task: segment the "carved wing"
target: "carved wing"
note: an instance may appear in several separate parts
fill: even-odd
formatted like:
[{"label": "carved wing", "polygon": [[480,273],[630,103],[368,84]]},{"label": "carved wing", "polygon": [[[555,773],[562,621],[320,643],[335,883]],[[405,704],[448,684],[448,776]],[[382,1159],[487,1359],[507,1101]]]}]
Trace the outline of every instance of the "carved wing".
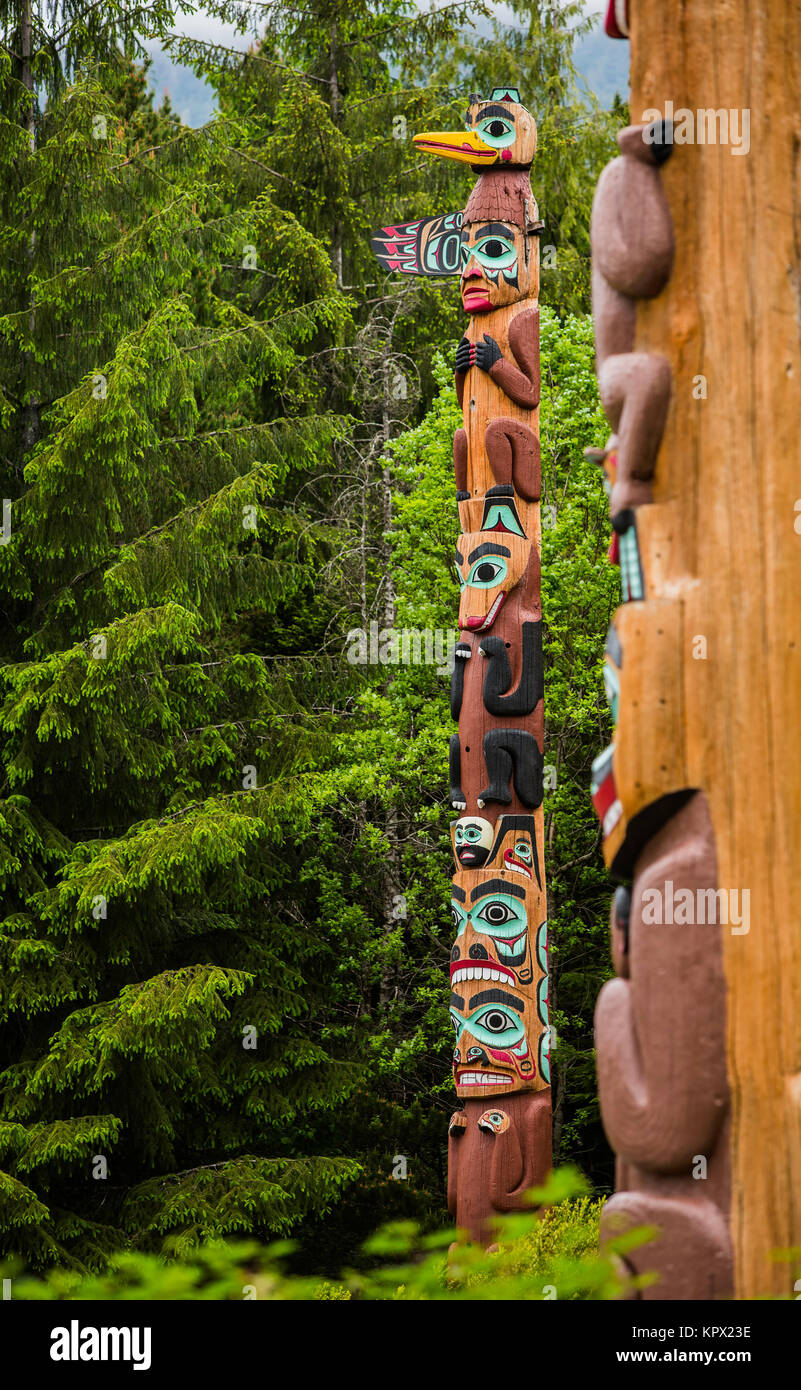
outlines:
[{"label": "carved wing", "polygon": [[414,275],[437,276],[455,276],[461,272],[461,239],[462,211],[382,228],[371,237],[371,247],[379,262],[388,270]]}]

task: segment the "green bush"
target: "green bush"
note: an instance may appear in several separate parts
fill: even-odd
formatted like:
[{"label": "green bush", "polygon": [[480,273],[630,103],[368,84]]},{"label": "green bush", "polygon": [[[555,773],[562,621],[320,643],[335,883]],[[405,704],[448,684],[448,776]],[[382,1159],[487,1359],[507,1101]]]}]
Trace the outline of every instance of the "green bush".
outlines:
[{"label": "green bush", "polygon": [[531,1202],[541,1208],[505,1217],[499,1225],[499,1240],[492,1253],[455,1239],[453,1228],[424,1235],[414,1222],[398,1222],[384,1227],[364,1245],[364,1253],[376,1267],[346,1270],[338,1280],[286,1275],[283,1262],[293,1247],[288,1241],[261,1247],[255,1243],[204,1242],[181,1261],[167,1261],[156,1255],[139,1252],[120,1253],[104,1273],[84,1274],[58,1267],[41,1276],[28,1274],[18,1261],[7,1264],[0,1272],[12,1280],[12,1297],[17,1300],[120,1301],[210,1300],[365,1301],[612,1299],[625,1291],[614,1257],[642,1243],[653,1234],[645,1229],[620,1239],[602,1256],[597,1246],[602,1200],[584,1194],[582,1180],[572,1169],[555,1172],[544,1188],[532,1191]]}]

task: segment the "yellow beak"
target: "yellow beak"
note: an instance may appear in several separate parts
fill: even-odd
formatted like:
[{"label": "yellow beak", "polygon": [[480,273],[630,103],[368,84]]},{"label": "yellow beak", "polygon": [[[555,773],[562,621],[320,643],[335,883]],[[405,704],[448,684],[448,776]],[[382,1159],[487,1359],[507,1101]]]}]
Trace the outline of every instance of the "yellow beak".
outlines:
[{"label": "yellow beak", "polygon": [[500,151],[487,145],[474,133],[464,131],[460,132],[430,132],[413,135],[413,143],[417,148],[433,154],[472,164],[491,165],[499,160]]}]

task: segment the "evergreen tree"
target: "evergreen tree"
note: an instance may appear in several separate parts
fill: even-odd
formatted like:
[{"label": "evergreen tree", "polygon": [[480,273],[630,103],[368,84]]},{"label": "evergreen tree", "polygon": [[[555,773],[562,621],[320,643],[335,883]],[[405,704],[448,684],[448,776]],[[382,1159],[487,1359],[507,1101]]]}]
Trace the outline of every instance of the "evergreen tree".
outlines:
[{"label": "evergreen tree", "polygon": [[[300,1140],[306,1116],[344,1102],[360,1075],[339,1030],[329,1024],[332,947],[274,906],[298,867],[281,849],[289,829],[300,838],[336,792],[326,769],[328,718],[315,712],[319,672],[309,660],[286,660],[326,623],[313,601],[313,578],[331,547],[331,534],[303,508],[303,488],[344,430],[300,368],[318,343],[341,334],[348,317],[324,247],[264,190],[249,198],[227,178],[232,147],[245,159],[248,124],[229,119],[199,133],[178,128],[170,112],[135,103],[139,82],[116,49],[115,18],[67,16],[64,68],[39,91],[47,102],[28,126],[33,90],[14,69],[15,19],[6,12],[0,94],[3,265],[0,269],[2,487],[11,511],[0,559],[6,618],[2,641],[0,734],[3,912],[0,934],[2,1098],[0,1228],[4,1244],[35,1261],[97,1264],[122,1243],[177,1250],[206,1234],[238,1230],[287,1231],[309,1210],[324,1211],[360,1165]],[[39,15],[29,71],[39,72],[52,43]]]}]

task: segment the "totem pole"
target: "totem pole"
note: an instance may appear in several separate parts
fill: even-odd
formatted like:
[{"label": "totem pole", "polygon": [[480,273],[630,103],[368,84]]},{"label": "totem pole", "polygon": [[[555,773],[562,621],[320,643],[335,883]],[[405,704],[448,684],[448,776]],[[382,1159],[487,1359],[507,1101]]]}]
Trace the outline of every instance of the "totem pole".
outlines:
[{"label": "totem pole", "polygon": [[460,816],[451,824],[455,866],[452,901],[456,940],[451,956],[451,1012],[456,1034],[453,1068],[457,1095],[464,1105],[449,1122],[449,1211],[474,1240],[487,1242],[499,1214],[523,1208],[527,1191],[542,1182],[551,1164],[551,1128],[546,899],[543,852],[543,681],[540,585],[539,318],[539,235],[542,230],[528,177],[536,149],[536,125],[513,88],[498,88],[486,99],[471,96],[464,132],[417,134],[416,148],[464,162],[479,176],[463,212],[382,229],[371,241],[377,257],[388,269],[410,274],[460,275],[462,305],[470,321],[455,354],[455,384],[465,423],[453,439],[456,493],[461,529],[455,560],[461,593],[450,710],[459,727],[450,744],[450,802]]},{"label": "totem pole", "polygon": [[798,1269],[776,1252],[801,1246],[801,907],[796,889],[801,840],[801,646],[798,421],[801,416],[799,145],[801,14],[796,0],[755,0],[746,11],[705,0],[610,0],[607,33],[631,39],[632,125],[618,135],[619,154],[599,180],[592,215],[593,297],[599,389],[613,434],[598,456],[606,477],[613,531],[612,559],[620,564],[622,597],[605,646],[605,682],[615,724],[614,743],[594,764],[592,797],[602,825],[604,856],[618,886],[610,912],[612,956],[617,976],[601,990],[595,1013],[601,1117],[617,1157],[617,1191],[604,1210],[602,1236],[641,1224],[658,1228],[655,1239],[626,1257],[630,1272],[659,1276],[638,1294],[645,1299],[716,1299],[774,1294],[793,1299]]}]

